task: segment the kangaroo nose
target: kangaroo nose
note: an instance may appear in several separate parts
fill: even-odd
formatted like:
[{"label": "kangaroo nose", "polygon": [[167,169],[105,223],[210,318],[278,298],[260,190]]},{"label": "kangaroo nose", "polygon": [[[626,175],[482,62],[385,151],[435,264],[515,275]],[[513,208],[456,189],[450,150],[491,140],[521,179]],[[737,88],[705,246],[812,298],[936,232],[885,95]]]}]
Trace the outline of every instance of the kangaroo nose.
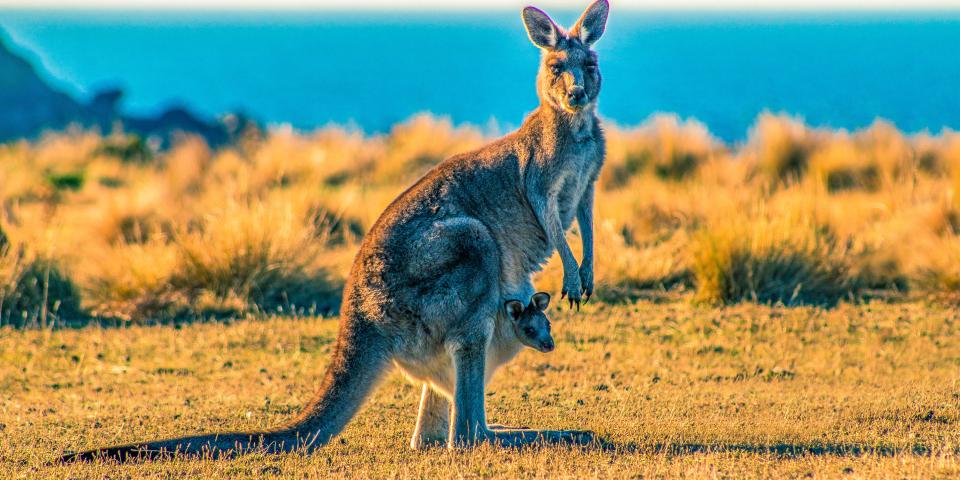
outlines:
[{"label": "kangaroo nose", "polygon": [[568,103],[571,105],[579,105],[585,102],[586,98],[586,94],[583,88],[578,86],[568,89],[567,96]]},{"label": "kangaroo nose", "polygon": [[546,340],[542,342],[541,343],[541,350],[544,352],[551,352],[555,347],[554,342],[551,340]]}]

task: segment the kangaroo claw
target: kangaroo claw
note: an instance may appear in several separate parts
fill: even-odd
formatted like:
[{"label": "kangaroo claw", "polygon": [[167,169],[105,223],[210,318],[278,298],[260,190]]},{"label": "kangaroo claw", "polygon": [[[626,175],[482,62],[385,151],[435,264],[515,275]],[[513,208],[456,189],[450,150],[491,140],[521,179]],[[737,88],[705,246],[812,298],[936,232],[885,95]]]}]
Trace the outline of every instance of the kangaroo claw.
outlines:
[{"label": "kangaroo claw", "polygon": [[563,299],[567,294],[566,288],[561,291],[561,299]]}]

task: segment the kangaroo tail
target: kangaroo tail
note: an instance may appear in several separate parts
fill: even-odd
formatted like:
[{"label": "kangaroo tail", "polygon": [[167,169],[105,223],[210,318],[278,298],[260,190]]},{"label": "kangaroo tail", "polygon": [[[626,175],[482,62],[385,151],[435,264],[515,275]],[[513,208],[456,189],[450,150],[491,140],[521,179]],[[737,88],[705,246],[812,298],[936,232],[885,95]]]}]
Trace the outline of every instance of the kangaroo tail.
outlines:
[{"label": "kangaroo tail", "polygon": [[390,357],[389,341],[371,322],[354,315],[344,315],[334,354],[317,394],[298,417],[282,426],[261,432],[236,432],[199,435],[96,449],[63,455],[60,462],[89,461],[99,458],[110,458],[120,460],[162,458],[180,454],[190,456],[228,456],[251,451],[264,451],[270,453],[288,452],[301,449],[310,451],[329,442],[331,438],[340,433],[357,412],[386,371]]}]

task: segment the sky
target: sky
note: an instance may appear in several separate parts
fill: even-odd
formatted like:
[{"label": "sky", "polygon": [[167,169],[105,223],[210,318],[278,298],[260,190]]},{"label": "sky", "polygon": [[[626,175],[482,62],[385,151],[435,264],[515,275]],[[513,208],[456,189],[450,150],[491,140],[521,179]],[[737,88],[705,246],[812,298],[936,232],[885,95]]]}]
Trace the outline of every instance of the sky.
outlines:
[{"label": "sky", "polygon": [[[152,8],[175,9],[342,9],[402,9],[425,10],[448,9],[504,9],[519,8],[526,4],[533,4],[546,8],[576,8],[587,4],[589,0],[0,0],[0,7],[27,8],[128,9]],[[841,10],[882,9],[888,10],[945,9],[960,9],[960,0],[698,0],[613,0],[612,8],[643,9],[700,9],[723,10],[727,9],[794,10]]]}]

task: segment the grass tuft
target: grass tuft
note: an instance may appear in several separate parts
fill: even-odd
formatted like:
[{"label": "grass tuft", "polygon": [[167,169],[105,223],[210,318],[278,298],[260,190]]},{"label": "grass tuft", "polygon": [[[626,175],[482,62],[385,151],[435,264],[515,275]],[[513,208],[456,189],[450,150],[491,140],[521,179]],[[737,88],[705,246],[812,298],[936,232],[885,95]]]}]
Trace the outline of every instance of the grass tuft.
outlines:
[{"label": "grass tuft", "polygon": [[720,149],[718,141],[712,136],[704,125],[692,119],[682,121],[675,115],[660,114],[652,117],[635,129],[609,132],[611,139],[606,168],[601,183],[608,188],[621,188],[628,184],[631,179],[639,175],[652,175],[661,180],[668,181],[679,181],[692,177],[703,162]]},{"label": "grass tuft", "polygon": [[849,275],[849,261],[845,250],[828,228],[806,219],[777,218],[750,221],[734,221],[705,228],[696,235],[692,244],[693,268],[697,286],[696,297],[699,301],[714,304],[725,304],[747,301],[769,304],[776,303],[788,305],[835,305],[839,300],[856,294],[856,283]]},{"label": "grass tuft", "polygon": [[323,244],[315,240],[315,230],[301,218],[296,218],[289,208],[273,208],[262,204],[246,206],[233,204],[213,215],[207,216],[197,230],[179,235],[175,241],[180,261],[169,279],[174,288],[183,291],[198,309],[229,312],[293,313],[321,311],[326,312],[336,308],[339,289],[326,272],[315,266]]},{"label": "grass tuft", "polygon": [[814,133],[798,118],[768,113],[762,113],[751,130],[747,146],[756,174],[771,184],[798,180],[806,172],[811,152],[815,147]]},{"label": "grass tuft", "polygon": [[85,312],[81,309],[79,293],[71,278],[55,260],[38,257],[29,253],[21,246],[15,247],[9,244],[0,247],[0,326],[9,325],[20,327],[50,327],[75,323],[85,319]]},{"label": "grass tuft", "polygon": [[960,305],[960,235],[948,235],[931,241],[924,250],[915,252],[919,258],[914,276],[917,280],[916,285],[918,291],[932,300],[945,302],[954,305]]}]

